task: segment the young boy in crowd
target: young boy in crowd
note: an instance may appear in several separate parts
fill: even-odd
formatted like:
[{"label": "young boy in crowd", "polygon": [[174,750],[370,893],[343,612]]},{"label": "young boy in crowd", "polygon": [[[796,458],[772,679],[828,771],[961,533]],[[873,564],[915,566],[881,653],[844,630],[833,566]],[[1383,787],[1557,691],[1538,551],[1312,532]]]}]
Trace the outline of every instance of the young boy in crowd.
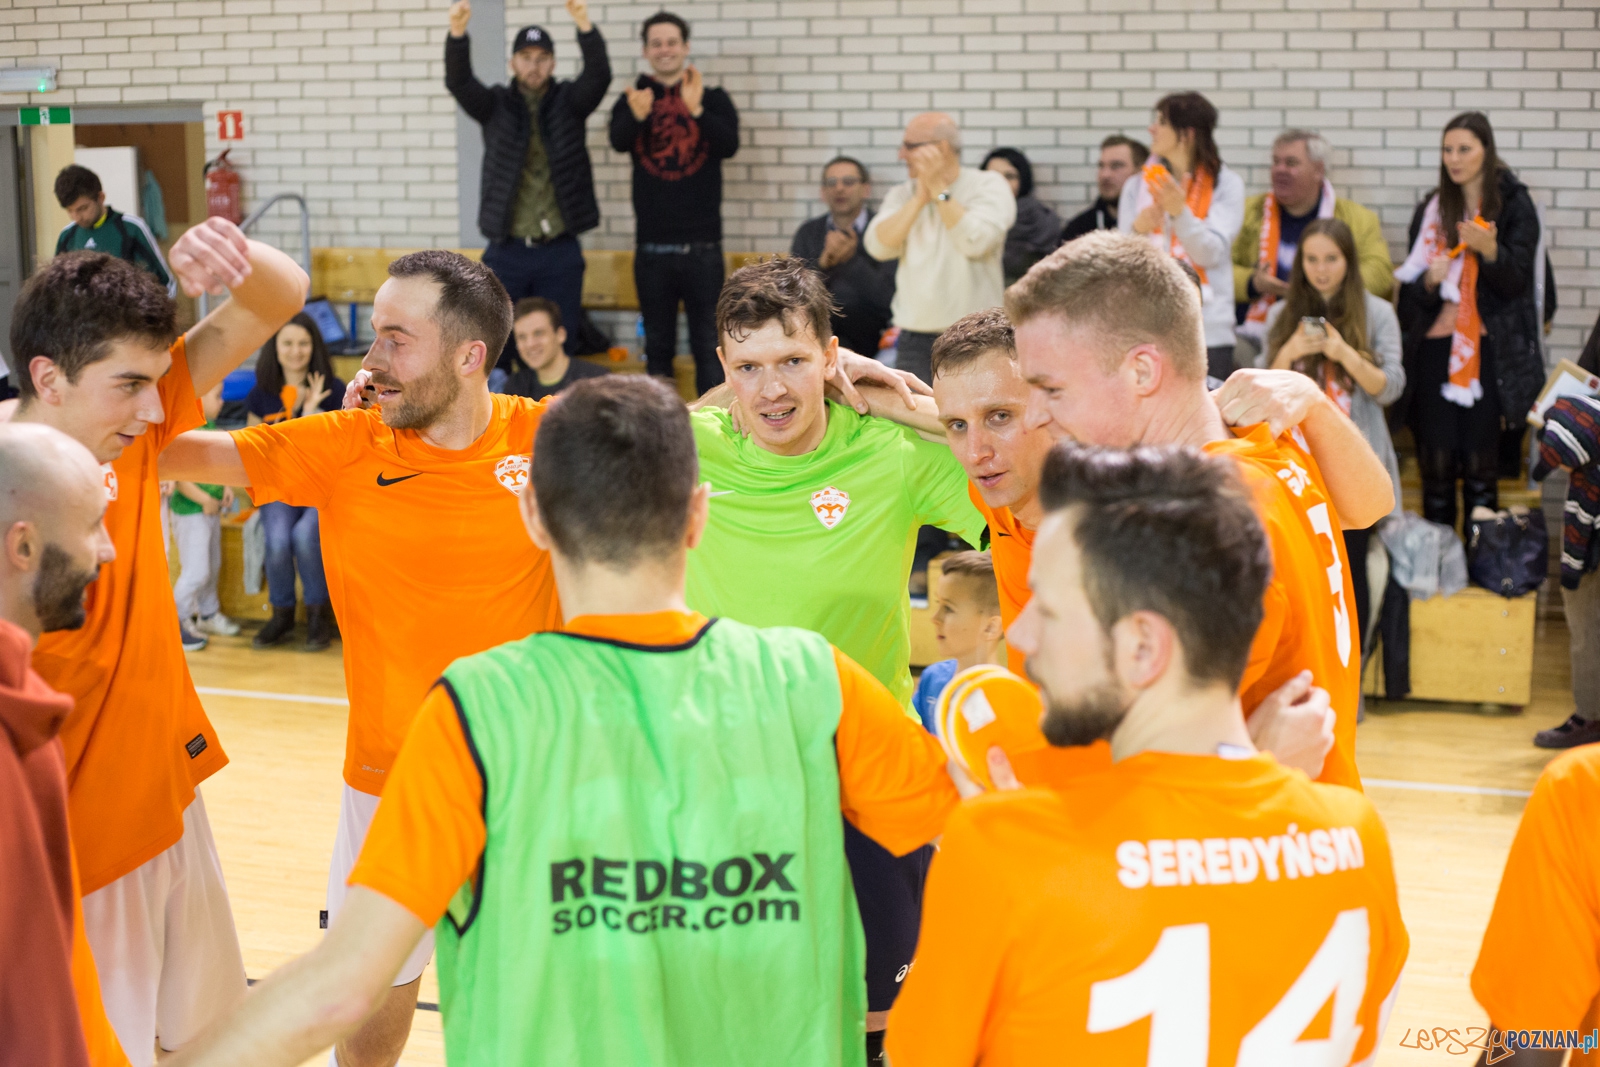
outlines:
[{"label": "young boy in crowd", "polygon": [[957,673],[980,664],[1004,664],[1003,638],[1004,632],[993,561],[988,551],[963,551],[943,558],[935,595],[936,607],[932,619],[939,650],[950,657],[928,666],[922,673],[913,696],[913,705],[929,732],[936,732],[934,711],[941,693]]},{"label": "young boy in crowd", "polygon": [[[233,491],[225,486],[178,481],[169,500],[173,536],[182,570],[173,590],[179,616],[180,634],[185,651],[195,651],[205,648],[208,642],[207,634],[236,635],[240,630],[239,624],[221,612],[217,589],[221,552],[220,539],[221,515],[233,502]],[[205,428],[213,429],[222,404],[220,382],[201,397],[201,406],[206,419]]]}]

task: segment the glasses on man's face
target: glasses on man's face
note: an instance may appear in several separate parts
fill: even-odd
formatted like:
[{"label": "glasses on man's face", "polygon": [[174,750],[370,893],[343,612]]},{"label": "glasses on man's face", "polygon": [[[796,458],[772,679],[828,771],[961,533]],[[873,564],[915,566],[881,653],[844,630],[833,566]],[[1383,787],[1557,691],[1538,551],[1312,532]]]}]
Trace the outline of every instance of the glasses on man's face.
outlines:
[{"label": "glasses on man's face", "polygon": [[858,177],[850,176],[852,177],[840,177],[824,179],[822,183],[823,188],[831,190],[837,188],[843,188],[850,189],[862,184],[862,180]]}]

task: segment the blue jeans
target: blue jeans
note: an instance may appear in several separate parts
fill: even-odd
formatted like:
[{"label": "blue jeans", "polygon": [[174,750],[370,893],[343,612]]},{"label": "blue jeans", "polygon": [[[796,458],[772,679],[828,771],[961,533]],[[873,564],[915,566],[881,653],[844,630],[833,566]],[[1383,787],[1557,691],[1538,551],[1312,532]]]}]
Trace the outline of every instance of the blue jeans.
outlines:
[{"label": "blue jeans", "polygon": [[320,606],[330,602],[320,549],[319,521],[316,508],[296,507],[279,502],[272,502],[260,506],[266,547],[265,568],[271,605],[275,608],[293,608],[296,604],[295,573],[298,566],[303,595],[307,606]]},{"label": "blue jeans", "polygon": [[[540,296],[551,300],[558,305],[567,334],[564,350],[569,355],[576,354],[582,318],[581,293],[586,264],[578,240],[570,235],[564,235],[544,245],[527,246],[515,238],[489,244],[481,261],[490,268],[506,289],[513,303],[525,297]],[[509,338],[497,366],[509,370],[510,360],[517,352],[514,338]]]}]

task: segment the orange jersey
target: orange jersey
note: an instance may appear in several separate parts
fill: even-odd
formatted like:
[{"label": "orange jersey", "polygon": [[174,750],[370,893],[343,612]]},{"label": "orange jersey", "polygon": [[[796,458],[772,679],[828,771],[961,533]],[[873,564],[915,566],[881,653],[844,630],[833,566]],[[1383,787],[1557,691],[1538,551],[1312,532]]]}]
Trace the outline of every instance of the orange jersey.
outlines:
[{"label": "orange jersey", "polygon": [[548,554],[533,546],[522,524],[517,496],[529,477],[533,437],[546,405],[518,397],[495,395],[489,428],[466,450],[443,450],[427,444],[416,431],[388,429],[376,409],[321,413],[233,433],[256,504],[273,501],[317,508],[330,595],[341,630],[350,710],[344,778],[351,787],[378,796],[422,699],[447,665],[455,659],[558,625],[560,618]]},{"label": "orange jersey", "polygon": [[[429,692],[394,767],[394,773],[349,880],[391,898],[431,927],[445,913],[451,899],[476,871],[487,837],[483,811],[483,781],[449,692],[441,685]],[[835,650],[843,706],[835,741],[839,762],[841,806],[851,821],[886,846],[904,853],[936,837],[958,799],[938,743],[909,718],[889,690],[845,655]],[[642,645],[678,645],[693,638],[709,621],[696,613],[665,612],[653,614],[578,617],[565,628],[573,633]]]},{"label": "orange jersey", "polygon": [[[1352,790],[1312,783],[1263,754],[1241,759],[1145,752],[1061,788],[986,795],[964,804],[949,821],[927,883],[918,954],[889,1019],[887,1049],[893,1062],[928,1067],[998,1067],[1063,1062],[1112,1065],[1358,1063],[1375,1050],[1407,951],[1385,830],[1367,799]],[[1333,1056],[1292,1045],[1332,1040]]]},{"label": "orange jersey", "polygon": [[1360,691],[1360,644],[1351,592],[1352,580],[1344,552],[1341,524],[1314,461],[1294,430],[1274,440],[1263,423],[1234,438],[1205,445],[1206,453],[1232,456],[1253,498],[1272,550],[1273,576],[1264,600],[1264,612],[1240,686],[1241,703],[1248,712],[1302,669],[1312,670],[1315,684],[1328,691],[1336,714],[1335,743],[1317,780],[1361,788],[1355,761],[1355,733]]},{"label": "orange jersey", "polygon": [[[1028,579],[1035,531],[1027,528],[1017,521],[1010,508],[991,509],[984,501],[976,486],[969,483],[969,497],[988,524],[990,539],[989,547],[998,589],[1001,615],[1004,627],[1009,628],[1030,598]],[[1025,656],[1007,646],[1008,669],[1022,677],[1026,677]]]},{"label": "orange jersey", "polygon": [[86,592],[87,619],[82,629],[44,634],[34,651],[34,667],[54,689],[70,694],[76,703],[61,732],[69,785],[69,813],[84,894],[95,891],[145,863],[181,839],[183,812],[193,799],[195,787],[228,761],[194,689],[181,646],[162,531],[157,457],[175,435],[204,423],[186,361],[182,337],[171,347],[172,367],[157,385],[166,420],[152,425],[104,469],[108,506],[105,522],[117,553]]},{"label": "orange jersey", "polygon": [[[1472,991],[1497,1029],[1579,1029],[1585,1035],[1600,1025],[1600,844],[1595,841],[1594,828],[1600,816],[1600,746],[1586,745],[1559,756],[1544,769],[1527,804],[1511,849],[1471,980]],[[1600,1051],[1574,1052],[1568,1063],[1590,1067],[1600,1063]]]}]

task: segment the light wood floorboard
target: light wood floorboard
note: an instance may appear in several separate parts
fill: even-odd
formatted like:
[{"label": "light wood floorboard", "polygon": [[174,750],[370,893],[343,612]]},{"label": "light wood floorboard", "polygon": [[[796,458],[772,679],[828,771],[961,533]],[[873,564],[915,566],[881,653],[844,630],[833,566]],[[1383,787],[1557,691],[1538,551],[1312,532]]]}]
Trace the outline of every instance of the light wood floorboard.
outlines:
[{"label": "light wood floorboard", "polygon": [[[256,979],[316,943],[339,802],[346,712],[341,706],[202,694],[232,763],[203,787],[227,876],[249,975]],[[1382,1066],[1469,1063],[1469,1058],[1400,1047],[1407,1030],[1484,1024],[1467,984],[1523,802],[1520,797],[1419,792],[1374,785],[1368,788],[1390,831],[1411,949],[1400,997],[1379,1054]],[[1539,620],[1533,702],[1519,713],[1443,704],[1374,703],[1358,734],[1359,762],[1366,778],[1527,790],[1551,755],[1531,746],[1533,731],[1559,722],[1571,712],[1565,627],[1559,619]],[[291,647],[257,652],[244,638],[214,638],[211,647],[188,658],[200,687],[337,697],[344,693],[338,648],[310,655]],[[419,1067],[444,1063],[438,1014],[419,1010],[403,1064]],[[437,987],[431,965],[422,984],[422,1000],[437,1002]]]}]

